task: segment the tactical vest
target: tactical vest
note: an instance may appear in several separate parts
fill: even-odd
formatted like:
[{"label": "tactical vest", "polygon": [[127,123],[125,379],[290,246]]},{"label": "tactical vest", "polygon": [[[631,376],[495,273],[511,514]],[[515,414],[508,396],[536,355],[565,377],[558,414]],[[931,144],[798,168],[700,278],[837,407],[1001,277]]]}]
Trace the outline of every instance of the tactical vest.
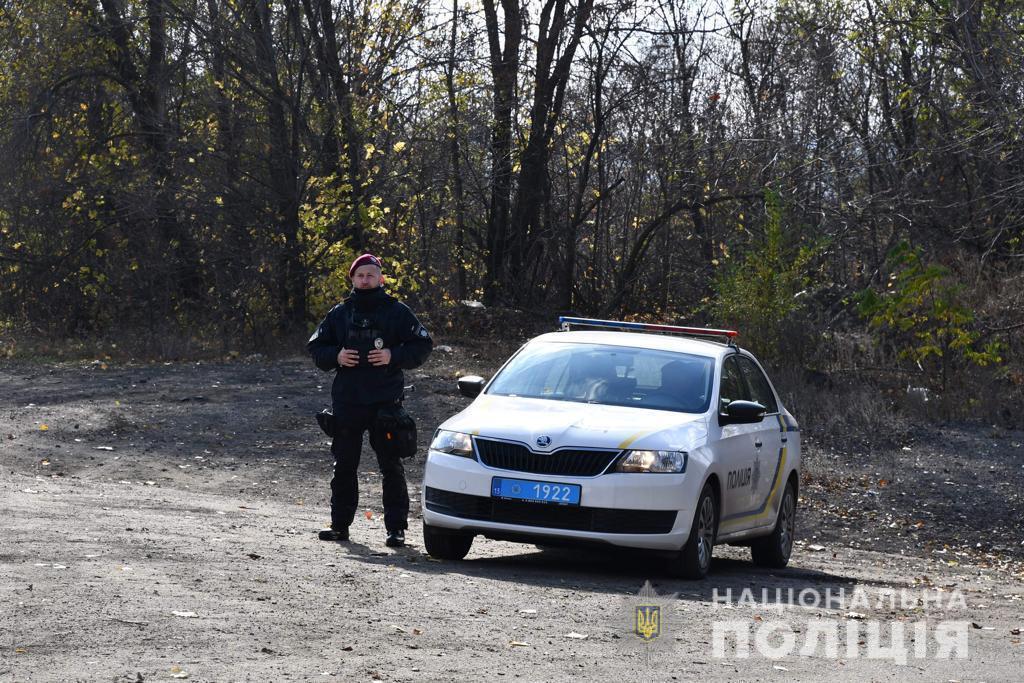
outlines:
[{"label": "tactical vest", "polygon": [[359,354],[359,362],[360,366],[369,365],[368,356],[370,350],[384,348],[383,334],[378,322],[376,312],[368,314],[357,312],[354,305],[349,305],[344,345],[346,349],[358,350]]}]

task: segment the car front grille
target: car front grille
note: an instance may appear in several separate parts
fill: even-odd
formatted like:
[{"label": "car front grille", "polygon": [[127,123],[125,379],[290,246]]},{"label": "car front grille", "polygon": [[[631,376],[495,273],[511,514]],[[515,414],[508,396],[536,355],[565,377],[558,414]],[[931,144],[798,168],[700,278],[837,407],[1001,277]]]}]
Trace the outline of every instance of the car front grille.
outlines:
[{"label": "car front grille", "polygon": [[595,450],[563,449],[548,453],[534,453],[524,445],[486,439],[475,438],[476,449],[482,463],[489,467],[508,470],[541,474],[576,476],[595,476],[603,473],[622,451],[616,450]]},{"label": "car front grille", "polygon": [[465,519],[558,529],[610,533],[633,534],[665,534],[671,531],[676,519],[676,511],[614,509],[556,505],[544,503],[534,503],[463,494],[427,487],[425,502],[427,509],[438,513]]}]

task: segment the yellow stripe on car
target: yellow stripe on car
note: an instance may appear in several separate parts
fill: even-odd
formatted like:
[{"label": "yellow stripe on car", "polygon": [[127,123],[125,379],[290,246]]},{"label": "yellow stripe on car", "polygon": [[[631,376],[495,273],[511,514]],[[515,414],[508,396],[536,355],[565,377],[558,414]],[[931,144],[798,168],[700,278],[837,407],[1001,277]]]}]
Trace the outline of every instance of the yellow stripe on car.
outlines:
[{"label": "yellow stripe on car", "polygon": [[637,432],[628,437],[618,445],[618,449],[624,449],[630,446],[634,442],[638,439],[647,434],[652,433],[652,430],[643,430],[645,431]]},{"label": "yellow stripe on car", "polygon": [[732,516],[728,519],[722,519],[722,524],[732,524],[741,521],[746,521],[759,519],[768,516],[771,512],[771,501],[775,496],[780,484],[785,469],[786,463],[787,449],[783,447],[780,454],[781,461],[780,461],[772,487],[764,504],[763,508],[749,513]]}]

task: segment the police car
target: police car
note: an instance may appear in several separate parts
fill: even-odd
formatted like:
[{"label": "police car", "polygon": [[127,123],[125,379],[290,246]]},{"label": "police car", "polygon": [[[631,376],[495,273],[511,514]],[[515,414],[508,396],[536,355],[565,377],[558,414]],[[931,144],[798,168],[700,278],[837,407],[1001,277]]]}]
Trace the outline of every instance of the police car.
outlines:
[{"label": "police car", "polygon": [[476,536],[537,544],[587,543],[668,551],[668,573],[687,578],[706,577],[716,543],[750,545],[755,564],[785,567],[792,552],[800,466],[800,432],[755,356],[737,346],[735,331],[561,317],[561,331],[540,335],[522,346],[489,381],[473,376],[459,379],[460,392],[476,400],[438,427],[428,452],[421,500],[425,548],[436,559],[463,560]]}]

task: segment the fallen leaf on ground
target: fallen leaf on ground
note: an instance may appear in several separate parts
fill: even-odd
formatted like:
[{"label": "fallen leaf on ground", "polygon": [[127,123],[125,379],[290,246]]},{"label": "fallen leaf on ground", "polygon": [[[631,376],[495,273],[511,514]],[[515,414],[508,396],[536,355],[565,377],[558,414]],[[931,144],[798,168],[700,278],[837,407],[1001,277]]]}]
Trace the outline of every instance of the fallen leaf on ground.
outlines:
[{"label": "fallen leaf on ground", "polygon": [[48,425],[44,424],[41,424],[39,428],[40,431],[46,431],[49,429]]},{"label": "fallen leaf on ground", "polygon": [[825,547],[821,545],[816,544],[812,544],[807,546],[808,549],[812,551],[821,551],[825,550]]},{"label": "fallen leaf on ground", "polygon": [[529,643],[518,641],[511,641],[509,645],[509,647],[530,647]]},{"label": "fallen leaf on ground", "polygon": [[198,617],[198,613],[187,611],[174,611],[171,613],[175,616],[186,618],[194,618]]},{"label": "fallen leaf on ground", "polygon": [[96,446],[94,450],[113,451],[114,449],[115,448],[108,446]]},{"label": "fallen leaf on ground", "polygon": [[571,639],[584,639],[588,638],[588,635],[579,633],[573,631],[569,633],[564,636]]}]

